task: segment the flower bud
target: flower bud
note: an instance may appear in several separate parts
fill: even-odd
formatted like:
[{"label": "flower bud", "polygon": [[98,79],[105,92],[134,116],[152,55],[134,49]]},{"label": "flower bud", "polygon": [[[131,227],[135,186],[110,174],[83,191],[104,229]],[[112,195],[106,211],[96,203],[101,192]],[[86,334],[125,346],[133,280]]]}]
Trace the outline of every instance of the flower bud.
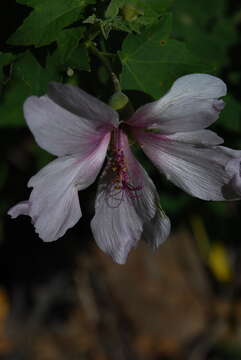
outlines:
[{"label": "flower bud", "polygon": [[70,67],[68,67],[66,71],[66,73],[68,77],[72,77],[74,74],[74,70]]},{"label": "flower bud", "polygon": [[111,97],[109,101],[109,105],[115,110],[120,110],[124,108],[128,103],[129,102],[129,98],[122,92],[120,91],[116,91]]}]

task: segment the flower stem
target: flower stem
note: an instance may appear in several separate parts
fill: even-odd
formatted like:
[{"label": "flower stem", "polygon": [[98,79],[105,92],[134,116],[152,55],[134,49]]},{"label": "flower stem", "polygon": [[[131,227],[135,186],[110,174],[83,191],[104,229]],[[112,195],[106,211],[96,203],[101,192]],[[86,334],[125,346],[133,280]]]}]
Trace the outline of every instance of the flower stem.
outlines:
[{"label": "flower stem", "polygon": [[95,56],[98,57],[107,70],[109,74],[112,81],[115,92],[120,91],[121,91],[121,87],[118,79],[116,75],[112,70],[109,60],[105,57],[104,53],[98,50],[96,46],[95,46],[93,42],[89,41],[86,45]]}]

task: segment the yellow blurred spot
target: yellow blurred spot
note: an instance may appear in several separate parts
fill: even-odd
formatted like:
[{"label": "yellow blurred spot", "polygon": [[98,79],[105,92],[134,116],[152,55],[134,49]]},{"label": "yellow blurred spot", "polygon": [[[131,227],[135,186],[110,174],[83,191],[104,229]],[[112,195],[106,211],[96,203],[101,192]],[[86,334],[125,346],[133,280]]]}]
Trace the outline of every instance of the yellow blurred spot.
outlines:
[{"label": "yellow blurred spot", "polygon": [[228,254],[224,246],[220,244],[213,244],[211,248],[209,255],[208,262],[208,264],[214,275],[217,279],[218,280],[222,282],[227,282],[231,280],[232,278],[232,270]]},{"label": "yellow blurred spot", "polygon": [[160,40],[160,45],[162,46],[166,44],[166,40]]},{"label": "yellow blurred spot", "polygon": [[208,235],[206,230],[205,225],[202,219],[199,215],[193,215],[190,220],[192,229],[193,231],[194,238],[196,239],[197,244],[201,257],[205,260],[203,261],[207,261],[208,256],[210,249],[210,244]]}]

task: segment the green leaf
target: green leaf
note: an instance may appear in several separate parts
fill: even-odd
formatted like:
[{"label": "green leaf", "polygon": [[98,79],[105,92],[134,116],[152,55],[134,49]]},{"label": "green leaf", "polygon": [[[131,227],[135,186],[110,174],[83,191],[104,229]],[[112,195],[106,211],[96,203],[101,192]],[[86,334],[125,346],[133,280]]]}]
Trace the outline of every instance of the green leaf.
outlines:
[{"label": "green leaf", "polygon": [[85,29],[82,27],[78,27],[76,28],[66,29],[64,30],[58,35],[57,40],[58,48],[60,56],[60,62],[63,63],[69,58],[70,58],[73,51],[78,47],[79,43],[80,40],[83,34]]},{"label": "green leaf", "polygon": [[148,29],[140,35],[135,35],[131,34],[124,40],[122,48],[119,54],[122,64],[122,72],[120,78],[123,89],[139,90],[151,95],[156,98],[165,93],[172,83],[176,78],[187,73],[210,71],[210,67],[205,64],[201,64],[199,59],[188,50],[183,42],[172,39],[170,37],[172,26],[171,16],[167,14],[158,25]]},{"label": "green leaf", "polygon": [[112,0],[109,5],[107,9],[105,14],[106,20],[102,20],[102,27],[108,27],[123,31],[130,32],[135,32],[140,33],[142,26],[149,26],[154,24],[158,22],[160,16],[171,4],[174,0],[151,0],[147,1],[143,0]]},{"label": "green leaf", "polygon": [[8,43],[15,45],[31,45],[33,44],[38,47],[41,46],[46,45],[58,39],[59,33],[66,27],[70,25],[79,19],[84,8],[95,1],[91,0],[50,0],[17,0],[21,3],[33,7],[34,9],[14,34],[9,38]]},{"label": "green leaf", "polygon": [[[112,0],[109,5],[106,11],[105,15],[107,18],[110,17],[116,17],[119,13],[119,11],[125,9],[126,6],[129,6],[131,12],[132,11],[133,12],[132,8],[136,10],[136,16],[140,15],[144,17],[151,18],[157,18],[172,4],[173,0],[147,0],[149,1],[143,0]],[[128,12],[128,7],[127,10]]]},{"label": "green leaf", "polygon": [[90,71],[90,60],[88,52],[85,46],[83,45],[81,45],[73,51],[67,61],[67,65],[72,68],[80,70],[89,71]]},{"label": "green leaf", "polygon": [[121,7],[124,6],[125,2],[126,3],[128,2],[125,0],[111,0],[109,5],[106,11],[105,15],[108,19],[108,17],[112,17],[112,18],[117,16]]},{"label": "green leaf", "polygon": [[90,61],[88,52],[86,48],[83,44],[80,44],[77,48],[73,49],[67,58],[63,59],[62,57],[63,53],[60,52],[58,47],[52,55],[48,58],[47,67],[51,66],[55,71],[60,72],[65,72],[70,68],[78,70],[90,71]]},{"label": "green leaf", "polygon": [[239,101],[235,99],[232,95],[228,95],[224,98],[225,104],[225,106],[222,112],[221,112],[219,120],[217,125],[219,125],[228,130],[236,132],[240,132],[241,130],[241,105]]},{"label": "green leaf", "polygon": [[4,53],[0,52],[0,85],[3,81],[4,77],[3,71],[3,67],[10,64],[15,58],[16,57],[12,54],[10,53]]},{"label": "green leaf", "polygon": [[41,66],[30,52],[27,52],[14,64],[11,79],[5,88],[0,100],[0,126],[20,126],[25,125],[22,112],[22,106],[27,97],[33,95],[41,95],[45,93],[47,89],[48,82],[52,80],[58,80],[60,79],[59,75],[54,67],[48,66],[46,69]]}]

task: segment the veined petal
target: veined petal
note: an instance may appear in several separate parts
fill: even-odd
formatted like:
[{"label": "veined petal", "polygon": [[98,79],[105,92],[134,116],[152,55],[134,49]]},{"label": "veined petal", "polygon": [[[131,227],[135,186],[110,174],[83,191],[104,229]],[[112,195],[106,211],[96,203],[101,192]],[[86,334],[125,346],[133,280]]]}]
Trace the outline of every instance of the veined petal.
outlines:
[{"label": "veined petal", "polygon": [[158,208],[154,217],[151,221],[145,224],[144,227],[143,231],[142,238],[145,242],[151,245],[154,250],[158,248],[168,237],[170,233],[171,229],[171,224],[169,219],[162,210]]},{"label": "veined petal", "polygon": [[145,105],[138,109],[128,122],[131,125],[139,127],[145,127],[158,129],[164,134],[168,134],[176,132],[183,132],[203,129],[217,120],[220,112],[224,106],[223,100],[217,100],[226,94],[226,85],[220,78],[206,74],[192,74],[181,77],[175,81],[168,93],[159,100]]},{"label": "veined petal", "polygon": [[195,145],[195,144],[201,146],[212,146],[221,144],[225,141],[214,132],[210,130],[204,129],[205,130],[201,130],[189,132],[180,132],[169,135],[168,134],[168,139],[176,141],[183,143],[187,143]]},{"label": "veined petal", "polygon": [[84,158],[79,155],[68,156],[56,159],[31,178],[28,185],[33,188],[28,202],[23,202],[15,206],[9,210],[9,215],[16,217],[21,214],[30,216],[37,232],[42,240],[48,242],[56,240],[63,235],[70,227],[74,226],[81,216],[78,194],[78,190],[82,190],[94,182],[103,163],[109,141],[110,135],[107,134],[95,151]]},{"label": "veined petal", "polygon": [[192,195],[205,200],[234,200],[240,198],[240,176],[240,152],[233,150],[229,152],[222,147],[217,146],[211,147],[205,147],[200,141],[199,145],[196,140],[192,145],[187,137],[188,133],[186,135],[186,143],[180,142],[172,139],[167,136],[163,137],[157,134],[148,134],[143,131],[136,131],[135,135],[143,150],[161,172],[165,174],[167,178],[176,185]]},{"label": "veined petal", "polygon": [[109,106],[100,100],[93,96],[87,93],[78,87],[69,84],[65,84],[54,82],[50,82],[48,89],[48,95],[55,103],[81,118],[89,119],[96,127],[107,126],[113,127],[118,127],[118,113]]},{"label": "veined petal", "polygon": [[30,96],[24,103],[24,113],[27,124],[34,135],[35,139],[39,146],[51,153],[58,156],[80,153],[85,156],[92,152],[105,134],[111,130],[109,127],[96,128],[95,124],[90,120],[85,118],[81,118],[58,105],[47,96],[38,97],[34,96]]},{"label": "veined petal", "polygon": [[131,153],[126,135],[120,131],[120,141],[124,156],[122,166],[123,174],[120,169],[116,174],[116,160],[110,159],[100,180],[95,208],[95,215],[92,221],[91,225],[94,237],[99,247],[113,258],[115,262],[122,264],[126,261],[129,251],[136,246],[142,235],[144,225],[152,220],[156,214],[159,201],[157,192],[153,183],[145,171]]},{"label": "veined petal", "polygon": [[225,168],[231,180],[230,181],[225,187],[224,190],[225,193],[227,198],[238,198],[236,197],[241,198],[241,152],[240,150],[236,150],[221,146],[219,149],[224,152],[224,153],[229,159]]}]

